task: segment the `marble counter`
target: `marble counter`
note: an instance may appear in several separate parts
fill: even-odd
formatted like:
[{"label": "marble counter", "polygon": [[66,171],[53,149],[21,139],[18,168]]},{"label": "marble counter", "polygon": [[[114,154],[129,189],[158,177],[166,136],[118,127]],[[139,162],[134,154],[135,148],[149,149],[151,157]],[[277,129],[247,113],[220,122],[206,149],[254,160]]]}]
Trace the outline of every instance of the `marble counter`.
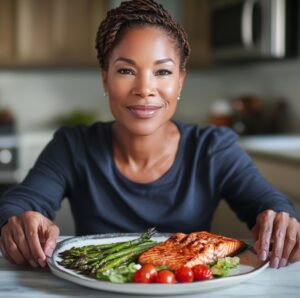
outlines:
[{"label": "marble counter", "polygon": [[[86,288],[61,279],[53,275],[48,268],[40,269],[33,269],[25,266],[21,267],[9,264],[4,258],[0,257],[0,297],[7,298],[26,298],[67,297],[77,297],[118,298],[133,297],[128,295],[105,292]],[[226,289],[205,293],[203,296],[198,294],[188,295],[182,295],[177,297],[189,298],[204,297],[212,298],[227,297],[261,297],[265,298],[270,297],[275,298],[299,297],[300,289],[300,262],[289,265],[288,267],[280,269],[274,269],[268,268],[257,276],[243,283]],[[133,296],[136,297],[151,297],[149,296]]]},{"label": "marble counter", "polygon": [[269,160],[273,160],[300,166],[300,135],[281,135],[276,136],[259,136],[241,137],[239,141],[240,146],[250,154],[251,156],[264,158]]}]

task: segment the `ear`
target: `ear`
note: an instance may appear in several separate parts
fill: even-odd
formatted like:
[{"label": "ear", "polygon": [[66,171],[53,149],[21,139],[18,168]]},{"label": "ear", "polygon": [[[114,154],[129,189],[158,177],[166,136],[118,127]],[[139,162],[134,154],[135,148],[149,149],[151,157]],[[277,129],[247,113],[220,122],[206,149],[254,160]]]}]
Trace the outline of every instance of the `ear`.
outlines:
[{"label": "ear", "polygon": [[107,71],[103,70],[101,70],[101,74],[103,87],[105,92],[106,92],[107,88]]}]

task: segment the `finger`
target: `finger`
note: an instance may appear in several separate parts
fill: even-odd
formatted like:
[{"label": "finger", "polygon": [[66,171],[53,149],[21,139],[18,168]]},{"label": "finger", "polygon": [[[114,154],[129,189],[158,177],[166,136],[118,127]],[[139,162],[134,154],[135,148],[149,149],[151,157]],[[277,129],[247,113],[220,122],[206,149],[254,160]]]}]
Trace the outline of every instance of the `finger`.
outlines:
[{"label": "finger", "polygon": [[38,264],[35,262],[30,250],[27,240],[24,233],[23,226],[22,226],[19,218],[18,217],[14,217],[8,221],[8,226],[10,229],[13,238],[19,250],[25,259],[32,267],[37,268]]},{"label": "finger", "polygon": [[280,260],[281,259],[284,245],[284,241],[286,236],[286,232],[288,224],[289,216],[287,213],[283,212],[278,212],[280,213],[277,213],[274,221],[272,237],[274,241],[273,247],[270,259],[270,267],[277,268],[278,268]]},{"label": "finger", "polygon": [[259,240],[258,242],[259,234],[259,225],[258,223],[253,227],[252,232],[254,243],[254,249],[257,254],[259,251]]},{"label": "finger", "polygon": [[296,219],[294,218],[290,218],[286,233],[285,239],[285,243],[283,248],[282,257],[279,263],[279,267],[284,267],[286,266],[289,259],[292,251],[295,246],[296,242],[298,226],[298,223]]},{"label": "finger", "polygon": [[12,258],[8,255],[4,247],[4,245],[1,240],[0,238],[0,246],[1,252],[4,258],[8,260],[11,264],[15,264],[15,263]]},{"label": "finger", "polygon": [[291,263],[293,263],[299,261],[300,261],[300,235],[299,222],[298,224],[298,230],[296,239],[296,243],[291,253],[288,261]]},{"label": "finger", "polygon": [[31,253],[33,255],[34,261],[38,263],[41,267],[43,267],[47,264],[45,263],[46,257],[43,251],[38,235],[38,223],[35,221],[28,221],[26,225],[24,222],[25,233],[26,237],[27,238]]},{"label": "finger", "polygon": [[19,250],[16,243],[15,242],[9,229],[10,228],[7,228],[7,232],[3,234],[2,239],[4,246],[4,250],[7,256],[12,259],[14,263],[21,265],[26,264],[27,262],[20,251]]},{"label": "finger", "polygon": [[269,251],[271,238],[272,234],[274,218],[276,213],[274,211],[270,210],[265,210],[259,217],[259,238],[258,242],[259,242],[258,246],[259,252],[258,250],[258,255],[261,260],[264,261],[267,259]]},{"label": "finger", "polygon": [[46,232],[46,240],[44,248],[44,253],[45,251],[46,256],[51,257],[56,246],[58,235],[59,237],[59,229],[56,225],[52,224],[51,224]]}]

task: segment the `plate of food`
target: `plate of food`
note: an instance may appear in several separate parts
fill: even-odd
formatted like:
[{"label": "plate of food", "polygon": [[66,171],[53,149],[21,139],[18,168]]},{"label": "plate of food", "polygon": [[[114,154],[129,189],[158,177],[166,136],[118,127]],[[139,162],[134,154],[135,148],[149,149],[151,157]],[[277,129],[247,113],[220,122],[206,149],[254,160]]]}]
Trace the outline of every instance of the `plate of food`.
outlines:
[{"label": "plate of food", "polygon": [[267,268],[268,262],[260,261],[250,245],[240,240],[210,233],[204,231],[187,234],[182,233],[166,234],[156,233],[154,229],[150,229],[142,234],[138,233],[106,234],[84,236],[69,238],[59,242],[51,258],[47,258],[48,264],[53,274],[59,277],[77,284],[99,290],[129,294],[156,295],[165,295],[199,293],[229,287],[247,280],[257,275]]}]

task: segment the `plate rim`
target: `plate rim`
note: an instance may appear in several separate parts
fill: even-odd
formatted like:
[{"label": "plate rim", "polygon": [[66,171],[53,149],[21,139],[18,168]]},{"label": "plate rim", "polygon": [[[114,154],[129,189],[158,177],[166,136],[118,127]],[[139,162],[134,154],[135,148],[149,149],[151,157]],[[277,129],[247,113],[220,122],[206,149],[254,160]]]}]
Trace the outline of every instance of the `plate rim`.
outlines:
[{"label": "plate rim", "polygon": [[[235,275],[204,281],[206,285],[210,285],[207,290],[201,291],[201,286],[198,290],[197,285],[203,285],[203,281],[190,283],[158,284],[153,283],[149,284],[123,283],[114,283],[107,281],[103,281],[84,276],[81,277],[65,270],[57,266],[55,258],[59,250],[65,245],[74,242],[97,239],[109,239],[121,237],[138,237],[143,233],[109,233],[107,234],[96,234],[84,236],[76,236],[67,238],[59,241],[51,257],[47,258],[47,262],[50,269],[53,274],[61,278],[82,286],[99,290],[118,293],[131,294],[154,295],[167,295],[178,294],[201,293],[228,287],[232,286],[255,276],[267,268],[269,264],[269,261],[264,261],[259,266],[248,272],[242,273]],[[151,238],[168,237],[173,233],[157,233]],[[251,250],[253,254],[253,247],[247,243],[247,250]],[[147,286],[149,291],[151,287],[151,293],[143,291]]]}]

